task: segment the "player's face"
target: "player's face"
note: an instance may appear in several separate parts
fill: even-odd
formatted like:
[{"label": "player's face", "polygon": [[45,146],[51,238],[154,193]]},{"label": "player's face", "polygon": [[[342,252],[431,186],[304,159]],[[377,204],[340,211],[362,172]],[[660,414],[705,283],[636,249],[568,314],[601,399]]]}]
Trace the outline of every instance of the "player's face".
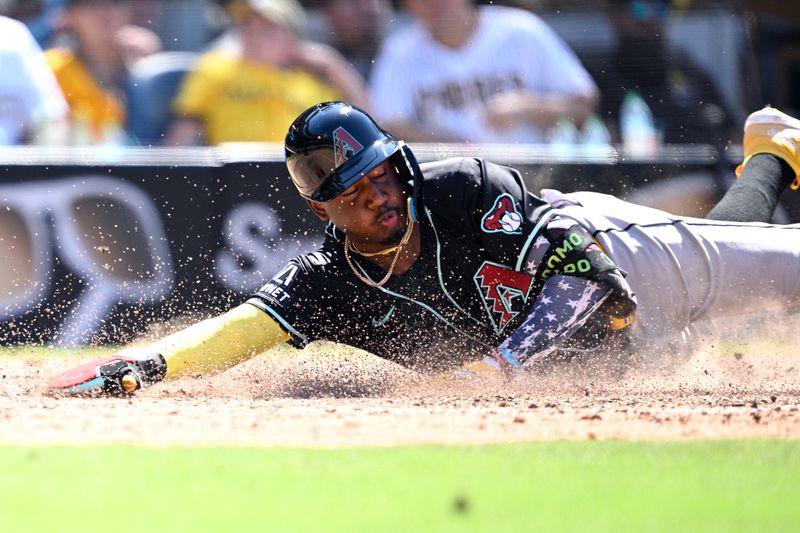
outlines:
[{"label": "player's face", "polygon": [[336,198],[327,202],[308,202],[312,209],[323,221],[331,221],[340,229],[363,251],[378,251],[401,241],[407,222],[407,213],[406,209],[407,197],[406,189],[394,166],[387,160],[375,168]]}]

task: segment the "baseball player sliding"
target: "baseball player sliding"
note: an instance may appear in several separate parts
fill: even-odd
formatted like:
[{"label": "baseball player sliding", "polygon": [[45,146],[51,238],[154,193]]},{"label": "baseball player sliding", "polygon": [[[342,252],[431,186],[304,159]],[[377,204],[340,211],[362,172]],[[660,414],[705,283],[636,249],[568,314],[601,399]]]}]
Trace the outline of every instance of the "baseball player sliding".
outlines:
[{"label": "baseball player sliding", "polygon": [[[459,158],[418,165],[409,147],[379,127],[364,111],[342,102],[328,102],[307,109],[292,123],[285,142],[286,161],[293,184],[315,214],[328,226],[322,247],[295,258],[242,305],[141,348],[92,362],[52,379],[50,390],[63,393],[129,393],[163,379],[191,373],[221,371],[285,341],[299,348],[320,339],[351,345],[420,371],[460,369],[471,375],[505,375],[566,350],[597,350],[620,345],[645,346],[688,333],[696,321],[800,302],[800,226],[683,218],[597,193],[545,190],[540,197],[528,192],[517,170],[474,158]],[[800,121],[767,107],[751,115],[745,126],[745,159],[738,182],[712,214],[716,218],[768,220],[777,194],[789,183],[800,185]]]}]

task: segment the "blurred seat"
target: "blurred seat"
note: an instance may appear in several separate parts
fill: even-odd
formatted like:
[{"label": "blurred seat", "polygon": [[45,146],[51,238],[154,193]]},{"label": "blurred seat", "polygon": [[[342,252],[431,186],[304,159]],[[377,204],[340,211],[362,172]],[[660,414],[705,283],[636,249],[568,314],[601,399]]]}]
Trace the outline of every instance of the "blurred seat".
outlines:
[{"label": "blurred seat", "polygon": [[193,67],[200,54],[192,52],[168,51],[151,55],[136,62],[131,69],[127,84],[128,112],[128,129],[133,141],[142,145],[157,145],[162,143],[163,135],[172,116],[171,103],[183,78]]}]

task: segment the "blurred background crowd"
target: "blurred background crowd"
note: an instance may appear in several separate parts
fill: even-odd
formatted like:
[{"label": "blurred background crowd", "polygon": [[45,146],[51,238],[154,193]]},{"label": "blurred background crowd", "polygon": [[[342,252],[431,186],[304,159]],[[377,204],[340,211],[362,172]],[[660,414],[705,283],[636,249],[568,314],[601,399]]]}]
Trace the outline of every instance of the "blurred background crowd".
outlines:
[{"label": "blurred background crowd", "polygon": [[796,115],[800,107],[800,3],[777,0],[523,0],[493,1],[453,0],[0,0],[0,144],[173,146],[212,145],[229,142],[281,142],[291,120],[311,104],[330,99],[344,99],[371,111],[386,128],[409,141],[482,143],[619,144],[632,151],[651,154],[664,144],[737,143],[746,114],[768,103]]}]

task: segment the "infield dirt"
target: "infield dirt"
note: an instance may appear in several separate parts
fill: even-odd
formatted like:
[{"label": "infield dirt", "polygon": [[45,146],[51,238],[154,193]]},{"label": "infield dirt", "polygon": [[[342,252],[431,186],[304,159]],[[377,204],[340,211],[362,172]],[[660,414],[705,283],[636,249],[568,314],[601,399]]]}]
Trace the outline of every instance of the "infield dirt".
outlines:
[{"label": "infield dirt", "polygon": [[449,376],[422,376],[366,354],[323,345],[300,352],[289,351],[260,356],[214,377],[193,376],[159,384],[128,398],[56,398],[45,395],[46,379],[83,361],[86,357],[26,356],[24,349],[18,355],[0,358],[0,444],[85,444],[299,446],[320,447],[513,442],[560,439],[639,439],[800,438],[800,349],[790,341],[773,341],[739,344],[729,351],[711,347],[684,360],[610,376],[565,366],[499,384],[460,381]]}]

